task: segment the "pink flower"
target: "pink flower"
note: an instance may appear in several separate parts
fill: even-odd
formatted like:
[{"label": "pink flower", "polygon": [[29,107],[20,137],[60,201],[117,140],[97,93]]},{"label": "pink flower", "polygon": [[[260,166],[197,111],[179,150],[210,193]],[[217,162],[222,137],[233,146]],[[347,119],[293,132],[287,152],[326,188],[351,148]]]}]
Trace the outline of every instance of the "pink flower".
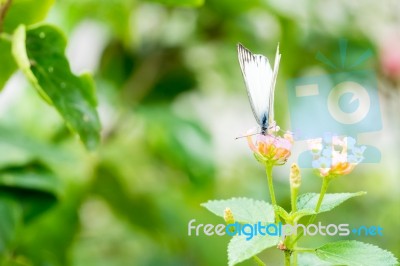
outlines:
[{"label": "pink flower", "polygon": [[386,76],[387,75],[390,78],[394,80],[399,79],[400,77],[400,36],[395,36],[394,33],[391,37],[386,39],[381,48],[380,55],[381,53],[380,58],[382,70]]},{"label": "pink flower", "polygon": [[287,133],[282,137],[280,136],[269,135],[265,135],[259,134],[255,136],[247,136],[248,145],[254,153],[257,160],[264,164],[268,163],[274,165],[283,165],[287,160],[291,154],[291,150],[293,142],[293,138],[291,134]]}]

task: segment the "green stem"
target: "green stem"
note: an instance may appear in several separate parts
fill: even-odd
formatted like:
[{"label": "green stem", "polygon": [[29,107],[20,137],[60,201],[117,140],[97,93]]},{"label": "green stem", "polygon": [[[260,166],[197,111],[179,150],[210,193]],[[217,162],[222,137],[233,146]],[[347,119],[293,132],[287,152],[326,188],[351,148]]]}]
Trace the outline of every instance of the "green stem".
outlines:
[{"label": "green stem", "polygon": [[313,215],[313,219],[314,221],[315,217],[319,211],[324,197],[326,192],[327,192],[328,187],[330,180],[330,178],[329,177],[325,177],[324,179],[323,177],[323,181],[319,198],[316,206],[315,211],[316,214]]},{"label": "green stem", "polygon": [[[329,183],[331,179],[328,177],[324,177],[323,180],[319,197],[315,210],[315,214],[311,216],[311,217],[306,225],[306,227],[312,223],[315,219],[319,211],[323,201],[323,199],[327,191]],[[296,239],[294,241],[295,244],[304,234],[304,231],[303,231],[301,232],[300,232]]]},{"label": "green stem", "polygon": [[291,190],[291,207],[292,213],[295,213],[297,210],[297,202],[296,204],[297,196],[297,190]]},{"label": "green stem", "polygon": [[277,211],[276,210],[275,206],[277,206],[273,184],[273,180],[272,173],[273,165],[269,164],[267,164],[266,167],[266,172],[268,183],[269,190],[272,204],[274,208],[275,218],[276,223],[279,223],[280,221],[279,215]]},{"label": "green stem", "polygon": [[295,251],[291,254],[293,254],[293,264],[294,266],[298,266],[298,261],[297,252]]},{"label": "green stem", "polygon": [[[284,241],[284,244],[286,248],[285,253],[288,253],[289,253],[289,263],[290,261],[290,256],[292,259],[291,265],[297,266],[298,261],[297,252],[293,251],[297,248],[297,244],[295,241],[295,235],[289,235],[291,236],[287,236]],[[287,223],[293,226],[294,225],[292,221],[288,221],[286,220]],[[286,258],[286,254],[285,254],[285,258]]]},{"label": "green stem", "polygon": [[266,264],[257,256],[253,256],[253,259],[258,266],[266,266]]},{"label": "green stem", "polygon": [[285,258],[285,264],[283,265],[287,266],[290,266],[291,264],[291,255],[289,250],[285,250],[284,252]]}]

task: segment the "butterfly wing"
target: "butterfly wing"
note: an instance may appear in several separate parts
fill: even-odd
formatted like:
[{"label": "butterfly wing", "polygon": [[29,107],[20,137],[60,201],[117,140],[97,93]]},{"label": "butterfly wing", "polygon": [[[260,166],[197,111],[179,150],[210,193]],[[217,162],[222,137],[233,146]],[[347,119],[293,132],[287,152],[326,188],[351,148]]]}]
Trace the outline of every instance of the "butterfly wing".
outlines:
[{"label": "butterfly wing", "polygon": [[281,55],[279,52],[279,44],[278,44],[276,52],[275,60],[274,65],[273,75],[272,80],[270,96],[269,100],[270,100],[269,106],[270,108],[269,112],[269,116],[268,120],[270,123],[274,121],[274,94],[276,81],[278,73]]},{"label": "butterfly wing", "polygon": [[[271,106],[273,106],[273,99],[271,103],[271,95],[273,97],[274,72],[272,70],[268,60],[265,56],[251,53],[250,51],[240,44],[237,45],[238,55],[240,65],[247,89],[247,91],[251,106],[254,116],[258,124],[264,129],[268,128],[269,119],[271,115]],[[272,114],[273,116],[273,109]]]}]

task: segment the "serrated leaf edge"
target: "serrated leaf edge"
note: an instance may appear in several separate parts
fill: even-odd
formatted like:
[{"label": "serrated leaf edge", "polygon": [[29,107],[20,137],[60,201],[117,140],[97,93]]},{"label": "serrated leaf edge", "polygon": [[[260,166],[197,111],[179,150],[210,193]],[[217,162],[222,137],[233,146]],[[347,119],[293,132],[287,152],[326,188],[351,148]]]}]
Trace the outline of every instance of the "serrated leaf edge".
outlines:
[{"label": "serrated leaf edge", "polygon": [[[391,265],[398,265],[398,260],[394,255],[394,254],[387,250],[383,249],[378,246],[372,244],[354,240],[345,240],[343,241],[331,242],[324,245],[320,247],[315,250],[315,255],[316,253],[317,257],[324,261],[331,262],[327,260],[326,260],[319,255],[318,252],[320,249],[328,245],[336,243],[358,243],[375,248],[376,248],[380,250],[384,253],[390,257],[395,260],[395,263]],[[352,266],[366,266],[358,263],[356,264],[347,264],[345,265]],[[328,253],[334,255],[336,256],[336,253]]]}]

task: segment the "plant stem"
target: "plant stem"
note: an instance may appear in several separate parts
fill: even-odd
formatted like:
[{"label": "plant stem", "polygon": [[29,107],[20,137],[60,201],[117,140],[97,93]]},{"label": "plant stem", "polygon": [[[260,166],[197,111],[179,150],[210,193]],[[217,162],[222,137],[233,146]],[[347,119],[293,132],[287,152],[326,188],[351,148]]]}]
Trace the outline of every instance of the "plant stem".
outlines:
[{"label": "plant stem", "polygon": [[324,197],[329,185],[330,179],[329,177],[325,177],[324,179],[323,177],[323,181],[320,194],[315,210],[316,214],[313,215],[313,219],[314,221],[315,217],[319,211]]},{"label": "plant stem", "polygon": [[297,193],[294,192],[296,192],[295,190],[291,190],[291,209],[293,213],[297,211],[297,206],[296,202],[297,198]]},{"label": "plant stem", "polygon": [[289,250],[285,250],[284,252],[285,258],[285,264],[283,265],[287,266],[290,266],[291,264],[291,255]]},{"label": "plant stem", "polygon": [[[328,177],[324,177],[323,180],[319,197],[315,210],[315,214],[313,215],[312,215],[307,224],[306,227],[312,223],[315,219],[319,211],[325,195],[327,191],[329,183],[331,179]],[[303,230],[302,232],[300,232],[296,239],[295,239],[293,243],[295,243],[303,236],[304,232]]]},{"label": "plant stem", "polygon": [[266,172],[268,183],[269,190],[272,204],[274,208],[275,218],[276,223],[279,223],[280,221],[279,215],[277,211],[275,210],[275,206],[277,206],[273,184],[272,172],[273,166],[274,165],[268,164],[266,166]]},{"label": "plant stem", "polygon": [[253,259],[258,266],[266,266],[266,264],[257,256],[253,256]]},{"label": "plant stem", "polygon": [[298,265],[298,256],[297,251],[295,251],[296,246],[297,248],[297,243],[294,243],[292,249],[293,261],[293,265],[296,266]]}]

